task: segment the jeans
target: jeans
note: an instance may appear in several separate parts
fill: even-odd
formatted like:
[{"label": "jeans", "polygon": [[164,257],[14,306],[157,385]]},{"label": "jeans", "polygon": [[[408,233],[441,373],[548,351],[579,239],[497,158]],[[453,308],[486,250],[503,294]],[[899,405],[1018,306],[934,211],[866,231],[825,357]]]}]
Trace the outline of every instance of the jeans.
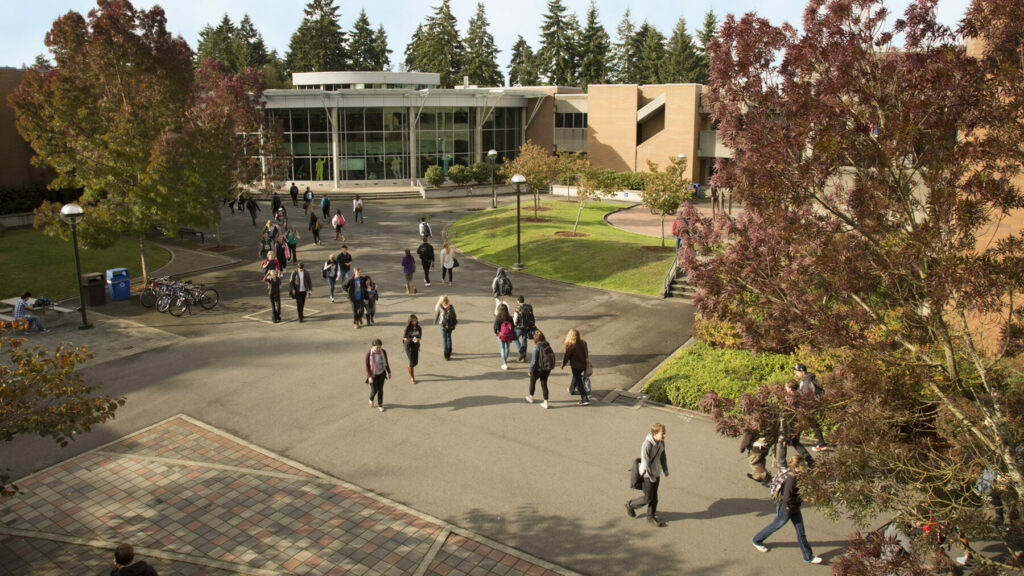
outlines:
[{"label": "jeans", "polygon": [[533,331],[519,328],[515,328],[515,340],[517,345],[518,351],[520,355],[525,355],[527,350],[528,341],[531,336]]},{"label": "jeans", "polygon": [[510,342],[506,342],[498,339],[500,353],[503,365],[507,364],[507,360],[509,352],[510,346]]},{"label": "jeans", "polygon": [[779,438],[776,450],[776,459],[779,467],[788,467],[787,458],[788,450],[788,446],[791,446],[802,456],[809,467],[814,466],[814,460],[811,455],[801,443],[799,434],[789,439]]},{"label": "jeans", "polygon": [[452,353],[452,339],[451,332],[442,327],[440,330],[441,331],[443,350],[444,357],[447,359],[451,357]]},{"label": "jeans", "polygon": [[371,389],[370,398],[371,402],[377,397],[377,406],[383,406],[383,393],[384,383],[386,379],[386,373],[382,373],[372,377],[371,382]]},{"label": "jeans", "polygon": [[585,369],[577,370],[571,368],[572,378],[570,386],[570,391],[578,391],[581,397],[581,402],[588,402],[589,398],[584,385],[584,375]]},{"label": "jeans", "polygon": [[633,509],[636,509],[647,505],[647,517],[652,518],[656,516],[658,501],[658,489],[660,482],[653,482],[645,475],[643,479],[643,495],[628,502],[628,506]]},{"label": "jeans", "polygon": [[25,332],[30,332],[33,324],[38,332],[42,332],[44,328],[39,317],[34,315],[27,314],[22,317],[28,322]]},{"label": "jeans", "polygon": [[304,306],[307,295],[307,291],[298,291],[298,289],[295,293],[295,301],[299,320],[304,320]]},{"label": "jeans", "polygon": [[798,543],[802,553],[804,561],[808,562],[814,558],[813,553],[806,538],[801,510],[797,508],[791,513],[787,512],[784,506],[780,505],[777,506],[777,515],[773,521],[759,532],[753,539],[754,544],[762,545],[765,539],[784,526],[787,522],[792,521],[794,527],[796,532]]},{"label": "jeans", "polygon": [[363,214],[363,210],[358,208],[355,212],[355,216],[354,220],[358,220],[360,223],[364,223]]},{"label": "jeans", "polygon": [[535,385],[538,380],[540,381],[544,401],[549,399],[548,382],[548,378],[550,374],[550,369],[545,371],[534,371],[530,372],[529,394],[532,398],[535,392]]},{"label": "jeans", "polygon": [[329,294],[333,301],[335,294],[336,279],[333,276],[329,276],[327,279],[329,286]]}]

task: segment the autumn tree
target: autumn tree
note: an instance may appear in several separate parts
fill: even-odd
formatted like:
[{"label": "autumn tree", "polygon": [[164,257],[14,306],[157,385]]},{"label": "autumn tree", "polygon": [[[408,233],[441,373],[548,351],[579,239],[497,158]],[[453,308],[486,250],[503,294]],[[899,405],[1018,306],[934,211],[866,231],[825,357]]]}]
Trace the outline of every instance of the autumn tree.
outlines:
[{"label": "autumn tree", "polygon": [[[144,278],[147,273],[144,238],[155,226],[173,232],[180,222],[193,216],[188,198],[171,203],[170,211],[157,210],[166,183],[160,181],[154,169],[160,163],[160,141],[169,133],[179,131],[188,105],[193,74],[191,52],[185,41],[168,33],[163,9],[137,10],[126,0],[100,0],[87,19],[71,11],[56,20],[45,41],[55,60],[54,69],[29,69],[9,100],[16,113],[16,126],[38,155],[32,161],[52,167],[58,175],[50,186],[84,188],[80,202],[89,211],[79,235],[84,244],[101,247],[112,244],[122,232],[138,238]],[[45,204],[36,223],[50,223],[49,233],[67,234],[56,215],[60,205]]]},{"label": "autumn tree", "polygon": [[[0,323],[0,352],[3,356],[0,368],[0,442],[7,443],[25,435],[37,435],[51,438],[63,448],[78,435],[89,431],[93,425],[102,423],[114,417],[116,410],[125,404],[125,398],[98,395],[101,386],[85,383],[78,369],[79,365],[92,356],[83,349],[60,343],[52,354],[38,346],[28,347],[25,339],[9,335],[7,327]],[[18,487],[10,484],[11,479],[6,470],[0,470],[0,496],[15,493]]]},{"label": "autumn tree", "polygon": [[643,204],[660,215],[662,248],[665,246],[665,220],[668,215],[673,215],[678,211],[681,204],[692,197],[693,192],[689,181],[684,175],[686,164],[686,158],[673,158],[668,168],[662,172],[657,164],[649,160],[647,163],[649,172],[644,174],[644,189],[642,195]]},{"label": "autumn tree", "polygon": [[300,25],[291,37],[286,59],[289,72],[309,72],[340,71],[348,69],[349,59],[346,43],[346,35],[339,23],[340,19],[339,8],[334,4],[334,0],[311,0],[304,8],[304,16]]},{"label": "autumn tree", "polygon": [[545,149],[528,140],[520,146],[517,157],[511,160],[507,160],[500,168],[500,174],[506,180],[506,184],[511,185],[511,179],[516,174],[522,174],[526,180],[526,184],[534,193],[534,217],[536,218],[539,205],[539,197],[540,191],[546,189],[557,174],[558,166],[556,158]]},{"label": "autumn tree", "polygon": [[[805,494],[829,515],[848,515],[863,525],[880,514],[910,522],[933,521],[939,531],[964,538],[970,550],[981,540],[1002,539],[1012,557],[1013,547],[1004,534],[993,534],[973,492],[983,469],[992,472],[1007,501],[1019,509],[1024,491],[1021,442],[1024,438],[1024,381],[1019,354],[1024,333],[1019,296],[1024,289],[1024,234],[1019,230],[995,233],[999,221],[1024,208],[1020,177],[1024,158],[1024,73],[1019,63],[1024,47],[1024,4],[994,0],[975,0],[957,33],[936,22],[934,0],[914,0],[892,27],[880,0],[812,0],[806,8],[802,31],[752,15],[726,18],[709,47],[711,67],[706,101],[734,158],[721,164],[712,184],[730,189],[746,210],[737,219],[690,216],[694,244],[681,250],[682,266],[698,289],[695,304],[703,317],[735,326],[748,348],[800,352],[802,360],[814,357],[826,394],[801,410],[833,424],[834,453],[815,466]],[[980,57],[967,56],[964,36],[985,39]],[[991,565],[995,560],[977,553],[976,560]],[[906,44],[898,50],[891,42],[898,35]],[[1021,534],[1020,518],[1012,530]]]}]

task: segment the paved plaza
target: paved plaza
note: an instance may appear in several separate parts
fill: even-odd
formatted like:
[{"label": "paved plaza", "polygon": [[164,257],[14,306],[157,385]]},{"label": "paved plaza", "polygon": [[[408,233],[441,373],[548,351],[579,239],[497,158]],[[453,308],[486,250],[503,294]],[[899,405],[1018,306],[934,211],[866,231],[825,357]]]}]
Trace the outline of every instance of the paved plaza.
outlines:
[{"label": "paved plaza", "polygon": [[[550,410],[525,402],[528,365],[514,362],[503,372],[492,328],[491,265],[463,255],[452,287],[425,287],[418,271],[419,295],[403,295],[400,261],[403,249],[416,249],[416,218],[430,216],[436,249],[448,223],[489,203],[489,199],[368,203],[365,224],[349,224],[346,234],[356,263],[383,289],[375,326],[354,329],[347,300],[330,303],[319,265],[342,244],[325,232],[323,246],[314,246],[305,233],[298,250],[314,276],[313,314],[301,325],[286,305],[283,324],[266,323],[268,304],[255,259],[257,233],[247,216],[224,215],[224,242],[239,247],[212,257],[175,248],[175,270],[219,289],[222,304],[178,319],[140,306],[136,299],[108,304],[89,314],[97,329],[81,332],[71,322],[30,340],[47,346],[65,340],[88,345],[97,357],[83,368],[85,377],[128,399],[115,418],[61,449],[47,439],[27,436],[0,448],[0,460],[19,480],[23,494],[0,502],[0,574],[104,574],[119,540],[128,540],[162,574],[679,574],[742,575],[763,573],[822,574],[829,568],[805,565],[788,526],[767,542],[772,551],[760,555],[750,544],[751,537],[775,515],[765,488],[748,480],[737,440],[720,437],[702,416],[642,403],[617,391],[630,389],[690,337],[694,312],[687,303],[575,286],[518,273],[511,275],[516,291],[534,305],[538,326],[552,337],[557,351],[568,328],[578,328],[590,345],[597,402],[581,408],[567,392],[568,371],[552,372]],[[621,503],[637,494],[628,487],[628,469],[653,421],[665,422],[670,475],[661,489],[659,515],[669,525],[661,530],[626,516]],[[385,387],[386,413],[368,409],[363,358],[372,338],[382,338],[395,374]],[[853,527],[806,510],[809,541],[826,563],[837,555]],[[452,362],[444,361],[431,313],[440,294],[448,294],[460,314]],[[415,386],[408,381],[400,340],[402,327],[413,312],[427,325]]]}]

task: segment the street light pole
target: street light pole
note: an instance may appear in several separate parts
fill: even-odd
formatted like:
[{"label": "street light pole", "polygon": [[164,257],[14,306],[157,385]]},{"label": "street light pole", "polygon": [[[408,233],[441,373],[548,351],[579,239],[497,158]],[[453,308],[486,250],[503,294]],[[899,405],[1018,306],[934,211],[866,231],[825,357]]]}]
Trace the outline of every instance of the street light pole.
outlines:
[{"label": "street light pole", "polygon": [[517,207],[516,216],[516,244],[517,256],[514,268],[518,270],[524,267],[521,261],[521,186],[526,180],[524,176],[520,174],[515,174],[511,180],[516,185],[516,203]]},{"label": "street light pole", "polygon": [[77,238],[77,224],[84,216],[84,210],[78,205],[74,203],[70,203],[63,206],[61,210],[61,218],[70,224],[72,232],[77,276],[77,281],[79,289],[80,303],[80,307],[82,322],[78,328],[82,330],[94,328],[87,320],[87,317],[83,286],[82,287],[80,260]]},{"label": "street light pole", "polygon": [[497,207],[496,195],[494,177],[494,165],[497,154],[496,150],[490,149],[487,154],[488,160],[490,164],[490,178],[491,182],[492,202],[492,209]]}]

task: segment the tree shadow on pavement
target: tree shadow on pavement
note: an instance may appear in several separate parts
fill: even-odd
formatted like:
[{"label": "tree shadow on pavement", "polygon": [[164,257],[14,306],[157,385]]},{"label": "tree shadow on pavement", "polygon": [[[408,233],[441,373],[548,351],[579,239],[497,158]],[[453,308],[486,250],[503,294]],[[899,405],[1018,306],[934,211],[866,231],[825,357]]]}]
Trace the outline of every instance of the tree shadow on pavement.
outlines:
[{"label": "tree shadow on pavement", "polygon": [[658,516],[664,521],[668,523],[685,520],[708,520],[737,515],[747,515],[754,511],[760,517],[774,517],[774,510],[759,510],[765,506],[765,499],[759,498],[722,498],[711,503],[706,510],[694,512],[676,512],[659,510]]}]

